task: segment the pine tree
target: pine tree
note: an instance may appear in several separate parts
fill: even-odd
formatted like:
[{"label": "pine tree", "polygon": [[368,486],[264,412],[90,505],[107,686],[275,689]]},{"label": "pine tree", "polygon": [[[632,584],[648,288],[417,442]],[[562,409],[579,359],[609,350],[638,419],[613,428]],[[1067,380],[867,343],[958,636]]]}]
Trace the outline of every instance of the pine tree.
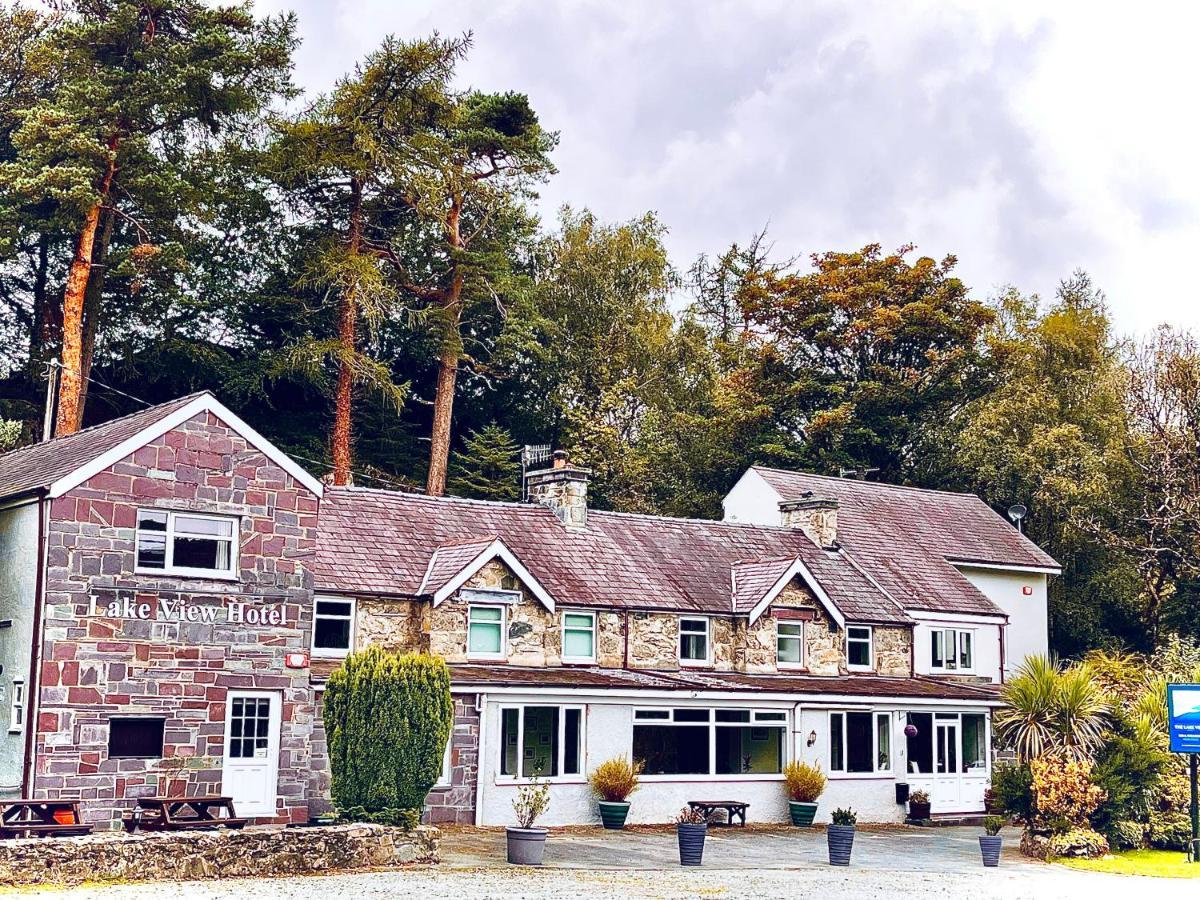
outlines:
[{"label": "pine tree", "polygon": [[517,501],[520,497],[520,472],[518,460],[519,448],[507,429],[492,423],[480,430],[471,432],[465,441],[463,450],[454,452],[450,469],[450,491],[453,495],[493,501]]}]

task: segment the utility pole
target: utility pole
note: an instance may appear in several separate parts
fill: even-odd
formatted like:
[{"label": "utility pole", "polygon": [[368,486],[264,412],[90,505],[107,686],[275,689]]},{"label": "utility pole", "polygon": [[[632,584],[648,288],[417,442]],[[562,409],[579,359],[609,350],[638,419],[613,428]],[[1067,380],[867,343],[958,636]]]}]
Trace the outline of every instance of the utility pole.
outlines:
[{"label": "utility pole", "polygon": [[58,360],[51,360],[46,363],[47,386],[46,395],[42,437],[43,442],[50,440],[53,436],[55,401],[60,374],[60,366]]}]

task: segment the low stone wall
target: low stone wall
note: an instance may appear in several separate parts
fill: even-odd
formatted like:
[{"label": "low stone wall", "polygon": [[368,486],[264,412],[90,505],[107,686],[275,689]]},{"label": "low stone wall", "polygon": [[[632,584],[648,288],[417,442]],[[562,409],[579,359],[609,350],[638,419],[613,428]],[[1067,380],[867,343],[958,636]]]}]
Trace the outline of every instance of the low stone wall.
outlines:
[{"label": "low stone wall", "polygon": [[83,882],[177,880],[308,874],[438,861],[439,831],[423,825],[410,832],[368,823],[321,827],[287,828],[274,826],[252,827],[237,831],[230,830],[128,834],[111,832],[71,838],[0,840],[0,884],[13,885],[46,883],[75,884]]}]

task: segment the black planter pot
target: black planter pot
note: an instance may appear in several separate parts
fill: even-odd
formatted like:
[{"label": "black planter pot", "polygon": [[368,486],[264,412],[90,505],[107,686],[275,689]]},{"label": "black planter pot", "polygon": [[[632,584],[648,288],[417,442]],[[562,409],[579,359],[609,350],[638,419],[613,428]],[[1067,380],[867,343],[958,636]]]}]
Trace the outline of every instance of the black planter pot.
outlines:
[{"label": "black planter pot", "polygon": [[922,820],[929,819],[931,814],[931,802],[920,803],[910,801],[909,806],[909,818],[916,820]]},{"label": "black planter pot", "polygon": [[694,824],[678,823],[677,828],[677,833],[681,866],[700,866],[702,862],[703,851],[707,828],[707,824]]},{"label": "black planter pot", "polygon": [[850,862],[855,832],[855,827],[851,825],[831,825],[827,826],[827,837],[829,864],[835,866],[848,866]]},{"label": "black planter pot", "polygon": [[600,800],[598,804],[603,826],[606,829],[611,829],[615,830],[623,828],[630,808],[630,803],[622,801],[606,801]]},{"label": "black planter pot", "polygon": [[979,837],[979,841],[983,864],[986,867],[995,867],[999,865],[1000,858],[1003,840],[1001,836],[997,835],[985,835]]}]

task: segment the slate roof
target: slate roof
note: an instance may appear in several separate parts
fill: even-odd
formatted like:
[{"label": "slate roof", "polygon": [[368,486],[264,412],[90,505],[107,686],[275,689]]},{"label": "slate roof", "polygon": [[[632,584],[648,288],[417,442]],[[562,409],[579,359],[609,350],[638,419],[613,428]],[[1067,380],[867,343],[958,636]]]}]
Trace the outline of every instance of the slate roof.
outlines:
[{"label": "slate roof", "polygon": [[79,431],[73,434],[13,450],[0,456],[0,499],[28,494],[48,487],[167,416],[208,392],[199,392]]},{"label": "slate roof", "polygon": [[494,543],[496,536],[490,535],[480,538],[443,544],[436,549],[430,559],[429,565],[417,593],[430,594],[435,593]]},{"label": "slate roof", "polygon": [[735,563],[800,558],[815,573],[831,599],[850,620],[902,624],[911,621],[891,600],[857,572],[843,556],[816,548],[800,531],[789,528],[589,511],[587,529],[566,529],[551,511],[537,504],[497,503],[357,488],[329,488],[322,499],[318,546],[311,565],[320,590],[361,594],[420,595],[430,561],[443,545],[479,543],[497,536],[559,604],[601,608],[626,608],[728,615],[735,612],[730,570]]},{"label": "slate roof", "polygon": [[971,613],[997,614],[999,609],[965,578],[952,562],[1033,567],[1059,569],[1056,561],[1008,523],[977,496],[757,467],[753,468],[784,500],[798,499],[808,494],[839,500],[837,541],[859,568],[906,609]]},{"label": "slate roof", "polygon": [[759,604],[771,589],[787,572],[795,563],[794,555],[775,559],[735,562],[732,567],[732,588],[733,612],[741,614],[748,614]]},{"label": "slate roof", "polygon": [[461,687],[482,686],[526,686],[534,688],[595,688],[679,691],[716,691],[900,698],[947,699],[987,703],[1000,701],[1000,686],[924,676],[898,677],[867,675],[828,676],[723,672],[689,672],[615,669],[595,667],[539,668],[498,665],[450,665],[452,685]]}]

